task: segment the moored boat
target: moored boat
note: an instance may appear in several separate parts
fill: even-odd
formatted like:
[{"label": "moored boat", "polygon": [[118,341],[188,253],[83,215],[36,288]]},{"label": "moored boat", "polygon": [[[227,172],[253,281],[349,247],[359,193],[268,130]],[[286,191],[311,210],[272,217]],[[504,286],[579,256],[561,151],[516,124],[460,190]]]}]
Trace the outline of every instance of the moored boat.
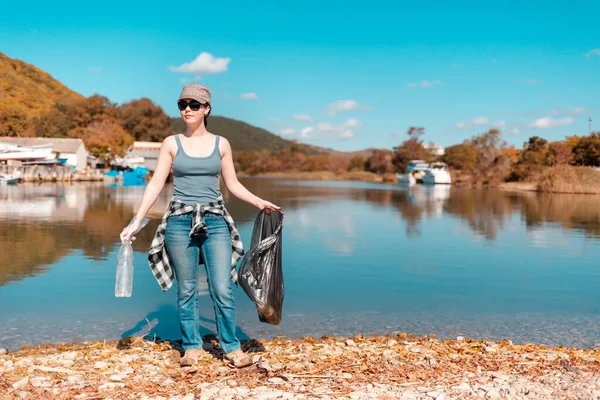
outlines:
[{"label": "moored boat", "polygon": [[0,175],[0,184],[15,184],[19,181],[20,177],[20,175]]},{"label": "moored boat", "polygon": [[417,183],[423,183],[423,179],[425,172],[431,167],[423,160],[411,160],[408,165],[406,169],[406,173],[402,174],[396,174],[398,184],[407,185],[413,185]]},{"label": "moored boat", "polygon": [[451,184],[451,177],[450,173],[446,164],[442,162],[433,162],[427,170],[424,171],[423,180],[423,184]]}]

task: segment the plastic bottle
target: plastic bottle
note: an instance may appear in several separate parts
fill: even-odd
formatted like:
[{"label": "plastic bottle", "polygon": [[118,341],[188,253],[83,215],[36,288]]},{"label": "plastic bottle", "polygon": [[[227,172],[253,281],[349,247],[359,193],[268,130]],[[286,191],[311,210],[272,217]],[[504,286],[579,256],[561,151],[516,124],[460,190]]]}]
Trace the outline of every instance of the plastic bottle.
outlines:
[{"label": "plastic bottle", "polygon": [[[131,297],[133,282],[133,251],[131,243],[122,243],[118,255],[118,264],[116,269],[115,292],[115,297]],[[148,220],[146,217],[142,222],[139,229],[132,233],[132,237],[147,224]],[[133,222],[133,218],[132,220],[128,226]]]}]

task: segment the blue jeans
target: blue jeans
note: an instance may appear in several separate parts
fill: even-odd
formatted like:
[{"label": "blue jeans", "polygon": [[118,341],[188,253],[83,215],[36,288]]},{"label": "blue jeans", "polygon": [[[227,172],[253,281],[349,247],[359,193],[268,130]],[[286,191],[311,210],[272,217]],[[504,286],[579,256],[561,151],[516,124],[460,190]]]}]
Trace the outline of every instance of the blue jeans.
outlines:
[{"label": "blue jeans", "polygon": [[177,284],[177,306],[184,350],[202,348],[202,338],[199,332],[198,282],[199,270],[199,259],[201,254],[205,266],[209,292],[214,306],[215,318],[220,345],[223,351],[227,353],[240,349],[240,342],[236,335],[236,324],[235,305],[231,277],[231,266],[232,252],[230,231],[223,216],[207,212],[204,217],[209,235],[191,238],[189,235],[193,218],[191,213],[173,216],[169,216],[166,230],[165,241],[170,260],[174,270]]}]

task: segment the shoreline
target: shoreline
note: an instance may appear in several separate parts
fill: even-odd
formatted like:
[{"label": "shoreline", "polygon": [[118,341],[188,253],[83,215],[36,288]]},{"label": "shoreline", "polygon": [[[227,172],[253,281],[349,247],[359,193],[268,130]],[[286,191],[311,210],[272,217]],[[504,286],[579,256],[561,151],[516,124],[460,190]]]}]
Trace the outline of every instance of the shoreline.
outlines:
[{"label": "shoreline", "polygon": [[177,343],[148,341],[130,337],[119,342],[94,341],[76,344],[39,345],[10,352],[0,351],[0,392],[11,398],[31,399],[36,398],[79,399],[94,398],[199,399],[381,399],[463,399],[516,398],[539,399],[600,398],[600,350],[557,347],[531,344],[515,345],[506,340],[495,342],[458,337],[452,340],[440,340],[432,336],[414,337],[401,331],[380,336],[329,337],[292,339],[279,337],[268,340],[244,340],[241,347],[252,356],[257,364],[241,370],[228,369],[220,359],[222,355],[214,337],[205,337],[205,348],[210,354],[196,366],[184,369],[178,365],[180,354]]}]

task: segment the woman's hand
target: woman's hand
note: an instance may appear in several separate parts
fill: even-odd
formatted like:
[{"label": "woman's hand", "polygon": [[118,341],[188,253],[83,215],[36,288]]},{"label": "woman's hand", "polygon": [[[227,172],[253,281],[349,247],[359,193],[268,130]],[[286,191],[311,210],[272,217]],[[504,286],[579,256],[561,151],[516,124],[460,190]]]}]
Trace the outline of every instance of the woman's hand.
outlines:
[{"label": "woman's hand", "polygon": [[130,223],[127,227],[124,228],[120,235],[121,242],[124,243],[130,243],[135,240],[134,234],[138,232],[137,231],[141,229],[141,222],[139,222],[136,218],[134,221]]},{"label": "woman's hand", "polygon": [[279,212],[283,213],[283,212],[280,207],[268,201],[262,199],[258,199],[260,200],[256,203],[256,205],[260,210],[265,209],[268,215],[273,210],[279,211]]}]

